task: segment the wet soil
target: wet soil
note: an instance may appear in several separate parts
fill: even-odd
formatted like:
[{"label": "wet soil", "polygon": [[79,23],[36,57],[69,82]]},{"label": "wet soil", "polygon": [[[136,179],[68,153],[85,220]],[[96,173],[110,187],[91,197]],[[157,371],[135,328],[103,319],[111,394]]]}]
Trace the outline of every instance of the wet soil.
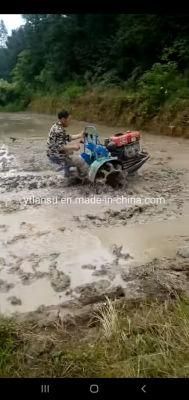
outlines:
[{"label": "wet soil", "polygon": [[[151,158],[135,175],[128,177],[124,187],[116,191],[109,187],[103,188],[95,188],[88,184],[70,186],[63,175],[50,165],[46,156],[46,140],[49,129],[54,120],[52,116],[25,113],[7,114],[0,113],[0,146],[0,312],[5,315],[16,315],[20,317],[34,317],[44,322],[57,318],[76,315],[83,312],[85,308],[103,301],[108,297],[118,299],[123,297],[127,300],[160,296],[173,296],[177,293],[189,293],[189,176],[188,161],[189,143],[186,139],[152,135],[143,133],[143,147],[151,154]],[[98,130],[103,138],[116,132],[116,128],[97,125]],[[73,133],[80,131],[87,123],[74,121],[68,130]],[[146,199],[163,199],[158,203],[154,201],[145,203]],[[130,199],[130,204],[123,199]]]}]

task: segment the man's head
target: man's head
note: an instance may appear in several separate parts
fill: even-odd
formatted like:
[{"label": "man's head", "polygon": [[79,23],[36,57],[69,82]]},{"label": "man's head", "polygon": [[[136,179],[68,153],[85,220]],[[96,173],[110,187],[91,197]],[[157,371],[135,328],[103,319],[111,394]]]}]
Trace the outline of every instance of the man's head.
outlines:
[{"label": "man's head", "polygon": [[58,114],[58,118],[61,123],[64,127],[67,127],[69,125],[70,119],[70,113],[68,111],[64,110],[60,111]]}]

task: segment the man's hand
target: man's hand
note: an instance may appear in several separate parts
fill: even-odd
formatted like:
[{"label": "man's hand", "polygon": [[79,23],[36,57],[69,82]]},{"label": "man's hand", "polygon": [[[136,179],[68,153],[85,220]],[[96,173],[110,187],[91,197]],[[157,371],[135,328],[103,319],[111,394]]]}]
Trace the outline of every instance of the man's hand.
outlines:
[{"label": "man's hand", "polygon": [[81,138],[83,138],[85,135],[85,130],[82,130],[80,133]]}]

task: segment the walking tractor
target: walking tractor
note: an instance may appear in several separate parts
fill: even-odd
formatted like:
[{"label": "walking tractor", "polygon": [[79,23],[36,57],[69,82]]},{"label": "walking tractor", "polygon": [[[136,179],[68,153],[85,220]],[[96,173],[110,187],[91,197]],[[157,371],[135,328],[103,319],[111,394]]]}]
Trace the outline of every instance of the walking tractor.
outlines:
[{"label": "walking tractor", "polygon": [[141,149],[140,144],[141,134],[137,131],[129,131],[121,133],[118,133],[104,140],[104,144],[101,143],[95,126],[87,126],[85,129],[84,142],[83,140],[84,148],[81,156],[88,165],[88,178],[90,182],[106,184],[114,187],[122,185],[127,175],[136,172],[149,158],[149,154]]}]

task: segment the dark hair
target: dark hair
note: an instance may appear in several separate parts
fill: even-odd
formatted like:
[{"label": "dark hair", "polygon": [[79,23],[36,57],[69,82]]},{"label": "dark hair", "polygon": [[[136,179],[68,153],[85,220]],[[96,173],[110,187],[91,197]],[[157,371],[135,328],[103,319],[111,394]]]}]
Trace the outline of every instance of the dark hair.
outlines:
[{"label": "dark hair", "polygon": [[67,118],[69,117],[70,113],[68,111],[64,110],[63,110],[59,112],[58,113],[57,117],[58,115],[58,119]]}]

